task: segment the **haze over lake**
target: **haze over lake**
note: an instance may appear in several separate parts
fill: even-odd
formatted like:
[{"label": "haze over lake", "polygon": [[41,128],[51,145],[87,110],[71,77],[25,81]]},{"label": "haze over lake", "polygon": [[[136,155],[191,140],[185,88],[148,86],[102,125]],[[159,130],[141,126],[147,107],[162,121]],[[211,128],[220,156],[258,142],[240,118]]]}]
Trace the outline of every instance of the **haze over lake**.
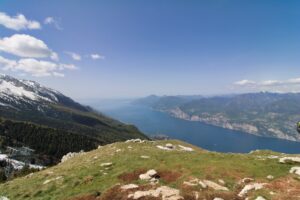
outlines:
[{"label": "haze over lake", "polygon": [[168,136],[173,139],[179,139],[190,143],[211,151],[226,152],[248,153],[250,151],[258,149],[267,149],[280,152],[289,153],[300,153],[300,143],[296,142],[279,139],[260,137],[242,132],[234,131],[209,125],[199,122],[186,121],[169,116],[168,114],[156,111],[144,106],[137,105],[133,105],[130,100],[103,100],[101,101],[95,101],[89,102],[90,105],[104,113],[123,122],[136,125],[139,129],[148,135],[162,134]]}]

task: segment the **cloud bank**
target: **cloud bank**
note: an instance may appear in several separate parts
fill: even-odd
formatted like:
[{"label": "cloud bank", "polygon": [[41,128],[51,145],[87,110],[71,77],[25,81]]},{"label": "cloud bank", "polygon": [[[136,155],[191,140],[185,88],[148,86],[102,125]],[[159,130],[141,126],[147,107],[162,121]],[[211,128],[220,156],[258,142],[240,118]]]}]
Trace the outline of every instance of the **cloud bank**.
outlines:
[{"label": "cloud bank", "polygon": [[237,81],[233,84],[237,87],[241,89],[253,91],[263,91],[282,92],[300,92],[300,78],[290,78],[292,79],[282,80],[266,80],[262,81],[244,80]]},{"label": "cloud bank", "polygon": [[81,60],[81,56],[79,54],[72,52],[66,51],[65,54],[69,55],[73,60],[80,61]]},{"label": "cloud bank", "polygon": [[1,66],[3,70],[9,71],[7,70],[20,72],[30,74],[33,76],[39,77],[52,76],[60,77],[64,77],[63,71],[66,70],[73,70],[77,69],[77,67],[71,64],[54,63],[54,62],[38,60],[33,58],[26,58],[18,60],[14,60],[3,58],[5,57],[0,56],[0,68]]},{"label": "cloud bank", "polygon": [[30,58],[45,58],[49,57],[54,60],[58,60],[58,55],[50,49],[48,47],[43,41],[36,38],[32,36],[24,34],[15,34],[10,37],[5,37],[1,39],[0,40],[0,51],[1,51],[12,54],[17,56]]},{"label": "cloud bank", "polygon": [[13,29],[14,30],[19,31],[23,29],[41,29],[41,26],[39,22],[38,21],[28,20],[24,15],[20,14],[19,14],[15,16],[10,16],[3,12],[0,12],[0,24],[9,29]]},{"label": "cloud bank", "polygon": [[44,24],[47,25],[54,25],[54,27],[58,30],[63,30],[62,26],[60,24],[59,20],[55,19],[57,18],[51,17],[47,17],[46,19],[45,17]]},{"label": "cloud bank", "polygon": [[102,55],[96,54],[92,54],[90,55],[92,59],[97,60],[98,59],[102,59],[102,60],[106,58]]}]

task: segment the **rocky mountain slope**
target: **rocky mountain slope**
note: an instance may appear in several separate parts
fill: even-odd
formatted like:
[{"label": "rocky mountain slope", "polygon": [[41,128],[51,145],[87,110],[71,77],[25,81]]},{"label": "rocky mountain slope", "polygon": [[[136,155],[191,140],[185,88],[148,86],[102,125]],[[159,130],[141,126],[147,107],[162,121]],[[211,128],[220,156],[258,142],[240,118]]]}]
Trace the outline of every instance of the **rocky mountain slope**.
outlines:
[{"label": "rocky mountain slope", "polygon": [[[103,115],[89,107],[81,105],[70,98],[55,90],[45,87],[34,81],[21,80],[5,75],[0,75],[0,151],[3,144],[15,145],[26,145],[38,150],[42,153],[53,155],[57,157],[70,151],[76,151],[80,148],[88,150],[97,146],[117,141],[126,140],[132,138],[148,138],[132,125],[127,125]],[[68,140],[73,142],[68,144]]]},{"label": "rocky mountain slope", "polygon": [[13,200],[23,199],[88,200],[123,200],[127,199],[152,200],[178,200],[182,199],[191,200],[203,199],[210,200],[240,200],[244,199],[255,200],[280,200],[284,199],[295,200],[300,199],[300,155],[289,155],[266,151],[255,151],[248,154],[229,154],[209,152],[179,141],[153,141],[132,140],[125,142],[119,142],[103,146],[90,152],[68,154],[63,158],[63,162],[55,166],[5,183],[0,185],[0,196]]},{"label": "rocky mountain slope", "polygon": [[141,99],[135,102],[141,104],[149,106],[153,108],[170,114],[175,117],[187,120],[195,121],[199,121],[217,126],[223,127],[228,129],[237,130],[261,136],[272,137],[296,141],[300,141],[300,135],[296,130],[296,124],[300,119],[300,93],[292,93],[282,94],[262,92],[260,93],[255,93],[226,96],[220,96],[205,98],[192,99],[185,97],[175,96],[171,97],[165,96],[162,97],[152,96]]}]

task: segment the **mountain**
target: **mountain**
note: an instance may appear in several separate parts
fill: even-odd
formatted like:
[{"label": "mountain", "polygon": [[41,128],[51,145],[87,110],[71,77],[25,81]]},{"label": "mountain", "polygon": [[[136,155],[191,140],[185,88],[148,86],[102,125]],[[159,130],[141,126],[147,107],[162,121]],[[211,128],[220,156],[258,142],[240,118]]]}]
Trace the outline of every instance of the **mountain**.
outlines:
[{"label": "mountain", "polygon": [[199,200],[203,199],[212,200],[242,200],[246,199],[257,200],[280,200],[284,199],[295,200],[299,199],[300,193],[300,170],[296,163],[300,161],[300,155],[290,155],[267,151],[256,151],[245,154],[222,153],[210,152],[180,141],[146,141],[132,140],[132,141],[113,143],[89,152],[80,153],[64,158],[63,162],[53,167],[18,178],[0,185],[0,196],[14,200],[37,200],[44,199],[67,200],[124,200],[128,199],[151,200]]},{"label": "mountain", "polygon": [[[168,97],[172,99],[169,101],[167,96],[158,97],[150,104],[144,104],[158,110],[171,114],[172,116],[187,120],[199,121],[229,129],[241,131],[261,136],[272,137],[296,141],[300,141],[300,135],[296,130],[296,124],[300,119],[300,93],[285,93],[287,94],[262,92],[260,93],[254,93],[224,96],[205,97],[191,100],[192,99],[178,101],[174,101],[174,97]],[[144,103],[148,97],[135,102]]]},{"label": "mountain", "polygon": [[[5,75],[0,75],[0,136],[6,143],[10,144],[27,145],[42,152],[48,152],[48,154],[54,155],[56,159],[69,151],[76,151],[80,148],[87,150],[103,144],[135,138],[148,138],[135,127],[131,125],[124,124],[116,120],[109,118],[87,106],[81,105],[58,91],[45,87],[36,82],[27,80],[21,80]],[[56,149],[51,154],[49,149]],[[73,141],[73,143],[67,143],[68,140]]]},{"label": "mountain", "polygon": [[198,95],[194,95],[186,96],[182,95],[174,96],[162,96],[150,95],[150,96],[143,98],[138,99],[132,102],[135,104],[139,104],[149,106],[155,109],[164,110],[166,110],[178,107],[178,106],[191,101],[203,98],[202,96]]}]

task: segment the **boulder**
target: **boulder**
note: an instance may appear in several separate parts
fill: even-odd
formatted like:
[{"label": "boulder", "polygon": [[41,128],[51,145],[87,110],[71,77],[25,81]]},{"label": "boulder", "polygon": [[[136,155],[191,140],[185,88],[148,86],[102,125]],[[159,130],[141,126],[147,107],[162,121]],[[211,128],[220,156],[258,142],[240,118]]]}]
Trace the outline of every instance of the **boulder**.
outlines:
[{"label": "boulder", "polygon": [[154,182],[153,177],[155,180],[157,176],[157,172],[153,169],[152,169],[150,170],[149,170],[145,173],[144,174],[140,174],[139,177],[141,180],[151,180],[151,182]]},{"label": "boulder", "polygon": [[240,197],[244,197],[249,191],[254,190],[258,190],[263,188],[266,183],[251,183],[253,184],[249,184],[244,187],[238,195]]},{"label": "boulder", "polygon": [[300,157],[283,157],[279,159],[280,164],[281,163],[285,163],[292,162],[300,163]]},{"label": "boulder", "polygon": [[208,180],[203,180],[203,183],[207,185],[209,187],[215,190],[228,191],[230,190],[226,187],[220,185],[212,181]]},{"label": "boulder", "polygon": [[155,189],[150,190],[146,191],[137,191],[132,194],[130,194],[129,193],[128,198],[137,199],[148,197],[152,197],[156,198],[161,197],[162,199],[163,200],[183,200],[183,198],[184,197],[180,196],[180,193],[178,189],[171,188],[167,186],[162,186]]},{"label": "boulder", "polygon": [[292,167],[289,172],[295,174],[299,175],[300,177],[300,167],[298,166],[294,166],[296,167]]},{"label": "boulder", "polygon": [[183,151],[190,151],[188,152],[194,151],[192,148],[183,146],[184,145],[178,145],[181,149]]},{"label": "boulder", "polygon": [[173,149],[174,148],[173,144],[169,143],[168,143],[164,146],[170,149]]}]

